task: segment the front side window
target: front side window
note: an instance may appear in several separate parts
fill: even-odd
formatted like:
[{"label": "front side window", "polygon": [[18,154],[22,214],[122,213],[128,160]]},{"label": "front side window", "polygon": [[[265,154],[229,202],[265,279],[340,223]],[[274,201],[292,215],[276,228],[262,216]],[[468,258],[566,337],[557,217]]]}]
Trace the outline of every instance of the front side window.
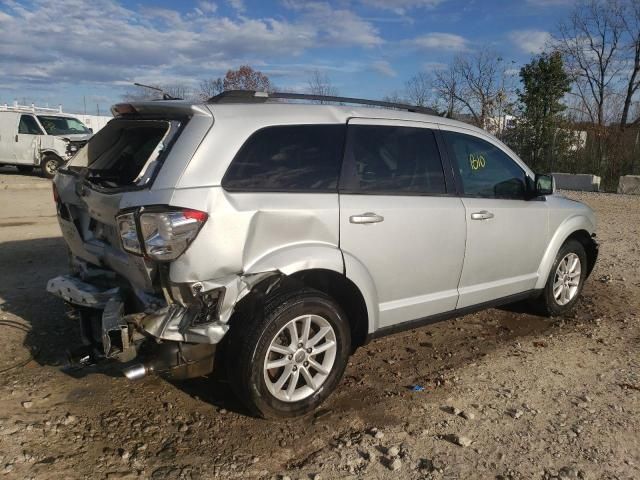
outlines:
[{"label": "front side window", "polygon": [[228,190],[244,191],[325,192],[336,192],[341,164],[345,125],[292,125],[267,127],[256,132],[246,141],[230,165],[223,179],[222,186]]},{"label": "front side window", "polygon": [[452,157],[457,166],[462,184],[463,192],[467,196],[520,199],[525,197],[527,181],[525,172],[513,159],[500,149],[488,142],[473,136],[445,130],[443,133]]},{"label": "front side window", "polygon": [[82,134],[86,134],[90,133],[89,129],[76,118],[46,115],[39,115],[38,118],[46,131],[50,135],[61,135]]},{"label": "front side window", "polygon": [[41,129],[37,123],[34,117],[30,115],[21,115],[19,123],[18,133],[21,134],[42,135],[43,133]]},{"label": "front side window", "polygon": [[355,193],[404,194],[442,194],[446,193],[444,174],[434,134],[430,129],[422,128],[370,125],[351,125],[348,129],[348,135],[345,156],[345,164],[344,179],[341,185],[342,190]]}]

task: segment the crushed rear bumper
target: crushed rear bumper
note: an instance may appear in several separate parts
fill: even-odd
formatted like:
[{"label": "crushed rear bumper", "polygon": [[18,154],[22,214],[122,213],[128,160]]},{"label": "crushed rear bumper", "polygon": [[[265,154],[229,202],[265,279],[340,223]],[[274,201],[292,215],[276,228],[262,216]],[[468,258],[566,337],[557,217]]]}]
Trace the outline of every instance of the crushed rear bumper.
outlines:
[{"label": "crushed rear bumper", "polygon": [[148,295],[137,295],[138,299],[142,296],[144,308],[141,312],[129,314],[125,313],[127,291],[119,286],[100,286],[99,282],[91,283],[73,275],[63,275],[49,280],[47,290],[80,310],[80,321],[90,325],[83,325],[82,332],[99,330],[99,335],[84,335],[83,342],[93,348],[92,356],[95,360],[110,359],[122,362],[124,375],[133,380],[149,373],[156,373],[176,379],[183,379],[206,375],[212,371],[216,345],[210,339],[221,340],[228,327],[215,322],[199,325],[195,322],[205,305],[186,307],[176,304],[167,305],[164,300]]}]

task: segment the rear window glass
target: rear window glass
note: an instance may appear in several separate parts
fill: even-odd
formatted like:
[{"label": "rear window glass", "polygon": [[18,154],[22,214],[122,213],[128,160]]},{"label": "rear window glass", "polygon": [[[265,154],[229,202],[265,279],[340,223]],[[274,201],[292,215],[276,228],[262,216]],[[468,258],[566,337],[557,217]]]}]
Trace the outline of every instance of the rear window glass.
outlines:
[{"label": "rear window glass", "polygon": [[80,150],[71,163],[70,168],[75,169],[86,169],[86,178],[94,184],[107,188],[116,188],[138,186],[143,186],[149,183],[158,168],[169,143],[179,129],[180,122],[161,120],[112,120],[91,139],[84,148]]},{"label": "rear window glass", "polygon": [[255,132],[245,143],[232,162],[225,175],[222,184],[225,189],[240,191],[336,192],[340,170],[345,131],[345,125],[294,125],[268,127]]}]

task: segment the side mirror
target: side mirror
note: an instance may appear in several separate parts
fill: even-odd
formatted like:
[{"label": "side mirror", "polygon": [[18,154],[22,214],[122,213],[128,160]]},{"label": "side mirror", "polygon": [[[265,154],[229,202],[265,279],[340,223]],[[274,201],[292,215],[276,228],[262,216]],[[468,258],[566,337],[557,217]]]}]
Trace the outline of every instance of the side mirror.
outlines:
[{"label": "side mirror", "polygon": [[553,195],[555,188],[555,182],[552,175],[542,174],[535,174],[535,192],[536,196],[540,196]]},{"label": "side mirror", "polygon": [[92,135],[94,133],[93,128],[89,127],[88,130]]}]

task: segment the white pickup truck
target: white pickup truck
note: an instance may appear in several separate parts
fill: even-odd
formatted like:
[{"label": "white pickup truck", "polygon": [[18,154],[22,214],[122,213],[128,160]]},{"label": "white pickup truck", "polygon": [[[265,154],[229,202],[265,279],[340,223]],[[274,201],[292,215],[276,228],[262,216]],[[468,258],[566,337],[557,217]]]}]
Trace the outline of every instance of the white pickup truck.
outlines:
[{"label": "white pickup truck", "polygon": [[68,160],[88,141],[93,132],[74,116],[56,112],[42,112],[38,110],[15,109],[11,108],[0,109],[0,165],[14,165],[22,172],[29,172],[38,167],[44,177],[52,178],[58,167]]}]

